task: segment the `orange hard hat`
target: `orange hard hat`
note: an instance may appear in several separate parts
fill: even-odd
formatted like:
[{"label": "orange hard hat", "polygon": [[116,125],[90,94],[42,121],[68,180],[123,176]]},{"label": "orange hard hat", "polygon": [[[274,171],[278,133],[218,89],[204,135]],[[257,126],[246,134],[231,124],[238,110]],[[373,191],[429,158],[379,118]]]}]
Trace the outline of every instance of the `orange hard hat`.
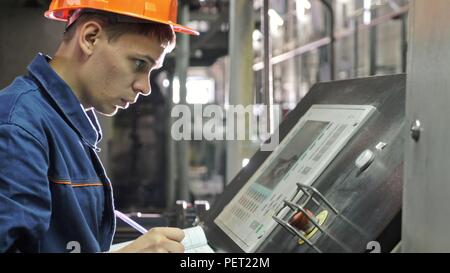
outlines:
[{"label": "orange hard hat", "polygon": [[198,32],[188,27],[180,25],[176,23],[177,18],[178,6],[177,0],[52,0],[48,11],[45,12],[45,17],[56,20],[68,22],[73,13],[78,10],[89,9],[104,11],[136,18],[149,21],[152,21],[172,26],[174,31],[192,35],[198,35]]}]

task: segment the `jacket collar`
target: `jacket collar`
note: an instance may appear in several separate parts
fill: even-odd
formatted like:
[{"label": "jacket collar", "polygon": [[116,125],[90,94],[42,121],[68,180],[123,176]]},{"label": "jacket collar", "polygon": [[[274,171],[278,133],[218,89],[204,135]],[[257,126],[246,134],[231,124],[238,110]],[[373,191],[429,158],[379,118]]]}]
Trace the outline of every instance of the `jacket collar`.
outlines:
[{"label": "jacket collar", "polygon": [[52,68],[48,62],[51,58],[40,53],[39,53],[28,67],[28,71],[39,83],[43,92],[45,92],[55,104],[59,110],[73,128],[88,145],[98,150],[97,145],[101,138],[101,129],[94,111],[93,110],[85,111],[71,89],[59,76]]}]

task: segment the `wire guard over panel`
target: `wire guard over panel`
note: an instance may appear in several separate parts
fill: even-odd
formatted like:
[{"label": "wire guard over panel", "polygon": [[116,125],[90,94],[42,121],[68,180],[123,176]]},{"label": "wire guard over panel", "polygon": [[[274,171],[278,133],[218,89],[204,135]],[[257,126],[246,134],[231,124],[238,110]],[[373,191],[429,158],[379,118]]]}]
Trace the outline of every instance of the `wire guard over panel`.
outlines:
[{"label": "wire guard over panel", "polygon": [[[293,196],[291,200],[284,200],[284,205],[280,209],[273,217],[275,221],[293,235],[298,237],[304,242],[311,247],[318,253],[322,253],[322,251],[308,239],[306,235],[311,229],[307,230],[307,225],[305,225],[304,231],[303,228],[296,227],[293,225],[294,221],[287,222],[277,215],[287,207],[294,212],[294,217],[300,212],[303,219],[302,223],[311,223],[319,230],[335,241],[340,244],[337,240],[326,231],[321,225],[318,220],[311,211],[306,208],[306,207],[312,200],[317,206],[321,206],[321,203],[314,198],[315,195],[332,211],[337,215],[339,215],[338,210],[315,188],[311,186],[304,185],[300,183],[297,183],[297,191]],[[301,192],[307,196],[306,200],[302,204],[298,204],[294,202],[295,197]],[[307,220],[305,218],[306,216]]]}]

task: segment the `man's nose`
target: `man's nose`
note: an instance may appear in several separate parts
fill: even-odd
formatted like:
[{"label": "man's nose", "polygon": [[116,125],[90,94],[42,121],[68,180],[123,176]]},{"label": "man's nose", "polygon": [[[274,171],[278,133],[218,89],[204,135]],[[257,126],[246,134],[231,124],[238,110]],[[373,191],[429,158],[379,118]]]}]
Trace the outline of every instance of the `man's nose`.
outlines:
[{"label": "man's nose", "polygon": [[150,78],[149,76],[147,77],[142,77],[135,81],[134,85],[133,86],[134,91],[139,94],[144,96],[148,96],[151,92]]}]

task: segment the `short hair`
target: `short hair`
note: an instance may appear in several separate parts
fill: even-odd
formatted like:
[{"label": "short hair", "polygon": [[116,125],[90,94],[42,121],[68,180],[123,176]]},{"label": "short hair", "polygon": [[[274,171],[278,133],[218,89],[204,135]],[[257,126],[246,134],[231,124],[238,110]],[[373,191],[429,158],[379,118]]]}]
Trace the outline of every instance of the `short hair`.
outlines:
[{"label": "short hair", "polygon": [[109,42],[114,42],[123,35],[129,33],[133,34],[150,35],[150,36],[158,39],[162,46],[166,48],[170,51],[174,49],[176,38],[175,33],[170,25],[162,24],[162,23],[146,21],[144,22],[131,19],[130,22],[118,21],[116,15],[98,11],[93,12],[91,11],[87,11],[82,13],[74,23],[67,27],[63,37],[63,41],[70,41],[73,37],[75,33],[75,29],[80,25],[90,20],[95,20],[100,22],[106,33]]}]

